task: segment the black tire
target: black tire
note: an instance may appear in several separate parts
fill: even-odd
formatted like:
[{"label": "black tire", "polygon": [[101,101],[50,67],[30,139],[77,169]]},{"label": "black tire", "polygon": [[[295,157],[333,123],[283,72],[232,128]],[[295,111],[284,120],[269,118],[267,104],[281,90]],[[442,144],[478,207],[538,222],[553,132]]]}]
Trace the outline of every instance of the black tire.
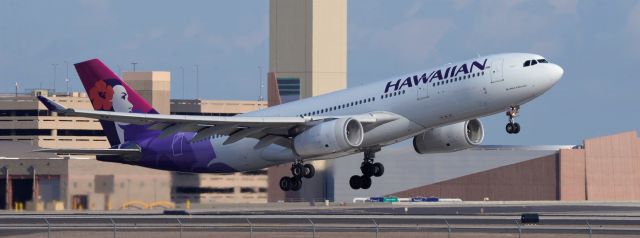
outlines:
[{"label": "black tire", "polygon": [[315,174],[315,167],[311,164],[305,164],[303,167],[304,175],[302,175],[306,178],[312,178]]},{"label": "black tire", "polygon": [[302,164],[294,164],[291,168],[291,172],[294,178],[295,177],[301,177],[303,173],[303,168]]},{"label": "black tire", "polygon": [[382,163],[377,162],[373,164],[374,169],[374,173],[372,174],[376,177],[379,177],[383,175],[384,173],[384,167]]},{"label": "black tire", "polygon": [[507,133],[512,134],[513,134],[514,128],[514,124],[512,123],[508,123],[505,128]]},{"label": "black tire", "polygon": [[355,175],[354,175],[350,178],[349,183],[351,188],[355,190],[357,190],[361,188],[361,176]]},{"label": "black tire", "polygon": [[293,178],[291,181],[291,191],[296,191],[300,190],[302,186],[302,182],[300,178]]},{"label": "black tire", "polygon": [[282,177],[279,184],[281,189],[281,190],[285,191],[289,191],[291,188],[291,178],[287,177]]},{"label": "black tire", "polygon": [[370,177],[365,176],[361,177],[361,188],[364,189],[369,189],[371,187],[372,183],[371,177]]},{"label": "black tire", "polygon": [[372,163],[367,162],[363,162],[360,168],[363,175],[364,176],[370,177],[373,176],[374,172],[374,168]]},{"label": "black tire", "polygon": [[520,127],[519,123],[514,123],[514,129],[513,133],[516,134],[520,132]]}]

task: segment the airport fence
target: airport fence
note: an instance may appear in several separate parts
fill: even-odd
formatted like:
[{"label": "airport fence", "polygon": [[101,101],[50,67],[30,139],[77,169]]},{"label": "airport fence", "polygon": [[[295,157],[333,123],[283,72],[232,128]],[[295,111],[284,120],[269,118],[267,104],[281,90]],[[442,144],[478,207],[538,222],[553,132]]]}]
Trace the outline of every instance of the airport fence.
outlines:
[{"label": "airport fence", "polygon": [[395,237],[563,237],[637,237],[640,233],[640,221],[631,219],[627,220],[613,219],[584,220],[566,219],[543,219],[537,224],[524,225],[519,218],[486,217],[470,218],[446,218],[392,217],[380,218],[361,216],[340,216],[336,217],[320,216],[270,216],[266,217],[228,216],[217,217],[179,216],[166,217],[146,216],[95,216],[89,217],[74,215],[41,218],[35,217],[0,217],[0,237],[46,237],[50,238],[57,237],[133,237],[137,238],[150,237],[154,238],[175,237],[183,238],[192,237],[240,237],[259,238],[282,237],[366,237],[370,238]]}]

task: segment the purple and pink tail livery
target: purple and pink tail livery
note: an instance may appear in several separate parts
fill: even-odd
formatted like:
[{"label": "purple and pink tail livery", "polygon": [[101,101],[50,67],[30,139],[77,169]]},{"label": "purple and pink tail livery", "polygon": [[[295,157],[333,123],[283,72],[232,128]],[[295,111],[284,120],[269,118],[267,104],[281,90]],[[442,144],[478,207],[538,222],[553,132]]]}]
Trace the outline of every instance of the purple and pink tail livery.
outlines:
[{"label": "purple and pink tail livery", "polygon": [[136,91],[131,88],[105,65],[97,59],[90,60],[75,64],[76,69],[86,91],[92,103],[94,110],[106,111],[125,112],[150,113],[156,114],[157,113],[144,98],[141,97]]}]

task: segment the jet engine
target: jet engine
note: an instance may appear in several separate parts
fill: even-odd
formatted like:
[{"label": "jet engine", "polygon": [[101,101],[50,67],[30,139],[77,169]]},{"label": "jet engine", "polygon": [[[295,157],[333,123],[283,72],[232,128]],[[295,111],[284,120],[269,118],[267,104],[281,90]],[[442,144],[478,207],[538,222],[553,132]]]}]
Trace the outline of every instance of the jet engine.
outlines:
[{"label": "jet engine", "polygon": [[484,134],[482,123],[477,119],[470,120],[446,126],[430,129],[419,135],[414,137],[413,144],[415,151],[420,154],[433,153],[438,153],[451,152],[470,148],[480,144],[483,140]]},{"label": "jet engine", "polygon": [[338,152],[342,152],[360,146],[363,140],[364,132],[362,124],[358,121],[352,118],[341,118],[334,120],[323,122],[308,129],[295,137],[293,143],[294,150],[300,157],[308,157],[321,155]]}]

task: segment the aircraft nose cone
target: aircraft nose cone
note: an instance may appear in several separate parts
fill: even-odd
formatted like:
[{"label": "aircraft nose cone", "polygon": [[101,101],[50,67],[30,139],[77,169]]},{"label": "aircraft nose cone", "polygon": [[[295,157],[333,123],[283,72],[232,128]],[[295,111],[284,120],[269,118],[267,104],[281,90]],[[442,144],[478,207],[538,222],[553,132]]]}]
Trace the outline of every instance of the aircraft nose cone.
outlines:
[{"label": "aircraft nose cone", "polygon": [[549,68],[550,73],[550,77],[553,82],[554,83],[555,83],[560,80],[561,77],[563,76],[564,72],[563,68],[558,65],[554,64],[551,64]]}]

